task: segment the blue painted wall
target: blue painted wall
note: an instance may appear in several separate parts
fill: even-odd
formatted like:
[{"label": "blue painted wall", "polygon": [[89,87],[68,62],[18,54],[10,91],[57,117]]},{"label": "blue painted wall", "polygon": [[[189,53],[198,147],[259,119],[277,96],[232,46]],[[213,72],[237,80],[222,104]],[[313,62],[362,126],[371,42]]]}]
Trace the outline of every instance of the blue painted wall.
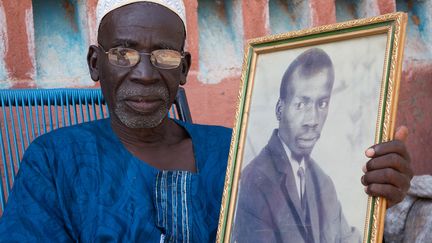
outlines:
[{"label": "blue painted wall", "polygon": [[67,86],[90,85],[92,84],[89,77],[86,62],[86,55],[88,46],[85,16],[83,16],[80,6],[84,5],[82,0],[33,0],[33,7],[35,42],[36,70],[36,82],[38,86],[48,87],[52,87],[56,86],[61,87]]},{"label": "blue painted wall", "polygon": [[403,11],[409,13],[407,32],[407,43],[405,53],[405,58],[411,58],[417,60],[432,60],[432,0],[418,0],[416,1],[412,0],[408,1],[404,0],[398,0],[397,3],[397,11]]},{"label": "blue painted wall", "polygon": [[269,0],[269,13],[270,29],[272,34],[282,33],[290,31],[303,29],[311,26],[310,19],[311,21],[310,12],[309,1],[297,0]]},{"label": "blue painted wall", "polygon": [[[199,74],[198,79],[202,82],[207,84],[218,83],[226,77],[238,75],[242,65],[243,55],[243,30],[241,0],[223,0],[218,1],[210,0],[200,0],[198,6],[199,45]],[[224,48],[215,48],[220,46]]]}]

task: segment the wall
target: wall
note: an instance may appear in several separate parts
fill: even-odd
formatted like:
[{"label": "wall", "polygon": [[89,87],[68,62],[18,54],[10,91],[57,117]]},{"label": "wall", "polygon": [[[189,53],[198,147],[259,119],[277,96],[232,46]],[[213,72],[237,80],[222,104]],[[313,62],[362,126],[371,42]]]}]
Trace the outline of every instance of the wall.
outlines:
[{"label": "wall", "polygon": [[[255,37],[333,23],[346,20],[373,16],[396,11],[404,11],[409,13],[408,37],[406,46],[397,123],[408,125],[410,130],[408,146],[412,154],[413,165],[417,174],[432,173],[432,152],[429,148],[432,143],[432,52],[431,42],[432,38],[432,0],[283,0],[184,0],[187,8],[188,32],[187,48],[192,54],[192,67],[186,88],[194,122],[216,124],[232,127],[234,123],[235,105],[237,100],[245,40]],[[34,87],[41,88],[64,87],[94,87],[99,85],[90,80],[85,67],[85,57],[87,46],[95,41],[95,8],[98,0],[0,0],[0,88],[19,88]]]}]

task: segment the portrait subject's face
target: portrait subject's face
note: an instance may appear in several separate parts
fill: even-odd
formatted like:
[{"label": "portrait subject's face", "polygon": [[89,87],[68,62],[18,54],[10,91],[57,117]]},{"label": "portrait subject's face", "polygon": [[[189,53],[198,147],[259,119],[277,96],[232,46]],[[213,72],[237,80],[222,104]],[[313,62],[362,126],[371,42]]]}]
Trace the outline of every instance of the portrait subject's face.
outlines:
[{"label": "portrait subject's face", "polygon": [[286,87],[288,95],[285,100],[280,100],[277,108],[280,112],[279,135],[292,152],[294,156],[301,158],[310,154],[315,144],[318,140],[327,116],[333,81],[329,80],[328,69],[324,69],[309,77],[305,77],[297,73],[297,71],[293,73],[292,82]]},{"label": "portrait subject's face", "polygon": [[[153,66],[149,55],[141,54],[140,61],[133,67],[122,67],[116,66],[109,62],[107,55],[101,49],[98,56],[99,72],[102,90],[110,109],[111,116],[130,128],[148,128],[157,126],[165,117],[175,98],[179,84],[185,82],[189,65],[183,58],[181,63],[176,69],[161,69]],[[142,53],[150,53],[155,50],[168,49],[182,52],[185,34],[183,24],[179,17],[174,13],[160,5],[152,4],[135,3],[117,9],[110,13],[102,20],[99,32],[99,43],[106,52],[112,48],[130,48]],[[186,53],[187,59],[191,56]]]}]

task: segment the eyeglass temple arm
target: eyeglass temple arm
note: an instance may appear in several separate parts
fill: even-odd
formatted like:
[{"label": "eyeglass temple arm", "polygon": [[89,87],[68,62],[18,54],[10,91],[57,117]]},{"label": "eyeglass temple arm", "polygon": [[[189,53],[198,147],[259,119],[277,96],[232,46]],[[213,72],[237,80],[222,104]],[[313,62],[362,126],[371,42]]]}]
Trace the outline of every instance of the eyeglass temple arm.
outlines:
[{"label": "eyeglass temple arm", "polygon": [[184,88],[180,87],[179,88],[176,97],[175,101],[174,102],[176,106],[177,114],[179,114],[179,119],[187,122],[192,123],[192,119],[190,111],[187,100],[186,95]]}]

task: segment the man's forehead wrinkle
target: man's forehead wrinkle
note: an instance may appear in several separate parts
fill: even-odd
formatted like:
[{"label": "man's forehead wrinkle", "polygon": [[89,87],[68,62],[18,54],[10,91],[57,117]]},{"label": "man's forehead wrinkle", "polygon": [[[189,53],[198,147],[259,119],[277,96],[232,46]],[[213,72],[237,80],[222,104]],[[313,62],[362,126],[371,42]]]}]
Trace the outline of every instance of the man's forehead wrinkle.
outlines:
[{"label": "man's forehead wrinkle", "polygon": [[[144,37],[139,36],[135,35],[130,36],[128,35],[122,35],[120,30],[120,33],[114,38],[110,44],[115,45],[136,46],[144,45],[151,42],[153,46],[158,47],[170,49],[177,49],[181,48],[182,43],[179,43],[175,40],[170,38],[158,39],[157,42],[153,42],[152,43],[153,37],[152,35],[147,35]],[[124,32],[130,33],[130,31],[126,31]],[[179,36],[178,35],[179,39],[181,38],[180,34]]]},{"label": "man's forehead wrinkle", "polygon": [[[110,43],[110,47],[115,47],[120,46],[136,48],[138,51],[140,47],[140,42],[133,40],[125,38],[117,38],[112,41],[112,43]],[[178,43],[173,42],[169,42],[161,41],[159,42],[154,44],[153,47],[155,49],[171,49],[175,50],[180,48]]]},{"label": "man's forehead wrinkle", "polygon": [[183,31],[177,31],[164,32],[162,28],[154,27],[149,27],[138,25],[121,25],[123,26],[115,25],[116,26],[108,25],[103,25],[99,31],[99,43],[103,44],[108,45],[128,44],[138,46],[147,42],[148,42],[156,35],[159,37],[156,45],[170,49],[181,49],[183,45],[184,41]]}]

